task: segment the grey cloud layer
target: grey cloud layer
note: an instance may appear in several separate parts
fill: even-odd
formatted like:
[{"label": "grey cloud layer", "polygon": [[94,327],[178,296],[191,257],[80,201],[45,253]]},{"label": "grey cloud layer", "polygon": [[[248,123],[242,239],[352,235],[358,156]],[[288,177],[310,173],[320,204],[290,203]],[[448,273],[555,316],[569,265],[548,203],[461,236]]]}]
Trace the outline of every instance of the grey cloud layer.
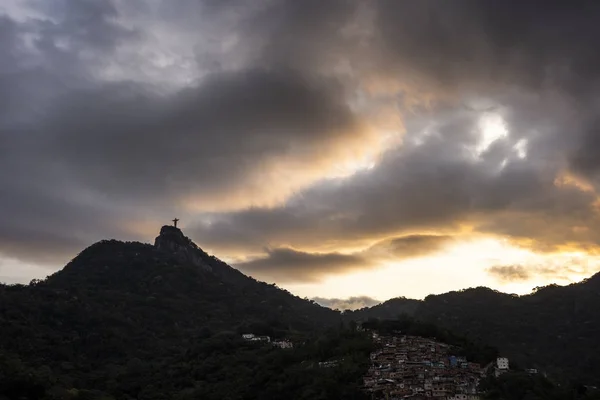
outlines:
[{"label": "grey cloud layer", "polygon": [[590,275],[597,272],[597,264],[592,265],[588,262],[579,258],[571,258],[558,263],[549,262],[541,265],[498,265],[488,268],[487,271],[491,276],[503,283],[528,281],[532,279],[543,278],[554,280],[558,279],[566,281],[570,281],[569,274],[580,274]]},{"label": "grey cloud layer", "polygon": [[[269,0],[253,2],[231,1],[133,2],[103,0],[78,2],[50,1],[29,2],[36,10],[29,19],[0,15],[0,255],[41,262],[65,260],[86,243],[109,236],[135,237],[129,226],[173,215],[184,216],[196,241],[223,256],[266,252],[243,267],[286,280],[305,280],[350,268],[373,267],[362,251],[379,249],[400,258],[442,249],[465,223],[477,232],[502,235],[547,251],[566,244],[593,250],[600,239],[594,192],[554,184],[557,175],[569,171],[597,184],[599,146],[597,93],[600,58],[592,39],[599,34],[600,6],[597,2],[438,1],[382,0],[374,2]],[[372,141],[365,127],[381,108],[402,113],[406,132],[402,146],[390,148],[373,168],[344,179],[315,180],[334,158]],[[482,114],[456,105],[478,97],[486,97],[506,121],[510,137],[496,141],[484,154],[474,154]],[[418,90],[435,98],[428,106],[404,107]],[[364,91],[372,81],[380,81],[392,95]],[[288,184],[278,203],[265,208],[263,196],[277,198],[278,186]],[[521,138],[526,140],[527,158],[520,158],[514,148]],[[173,77],[177,84],[166,85],[170,74],[187,74]],[[196,205],[198,216],[181,205]],[[228,211],[215,213],[218,204]]]},{"label": "grey cloud layer", "polygon": [[306,246],[315,246],[331,237],[351,241],[367,237],[409,234],[416,230],[453,231],[457,223],[469,222],[490,231],[505,229],[504,234],[527,232],[526,227],[504,226],[514,217],[530,216],[532,220],[538,218],[537,234],[558,236],[560,232],[544,233],[539,224],[550,222],[543,217],[551,215],[558,219],[555,223],[578,223],[584,225],[595,222],[594,195],[574,188],[560,188],[553,183],[561,165],[545,164],[546,152],[536,153],[536,140],[530,141],[528,159],[519,158],[514,149],[514,138],[499,140],[480,158],[474,158],[475,138],[470,134],[475,128],[477,115],[456,111],[431,123],[431,134],[416,144],[406,143],[386,156],[375,169],[358,173],[350,179],[323,182],[312,187],[282,206],[274,209],[252,209],[211,216],[211,225],[199,225],[197,235],[200,241],[227,242],[229,238],[240,243],[257,241],[302,242]]},{"label": "grey cloud layer", "polygon": [[363,250],[350,253],[313,253],[298,251],[288,248],[268,249],[266,255],[234,265],[248,274],[255,274],[264,279],[272,279],[278,282],[297,282],[301,281],[316,282],[328,276],[376,267],[380,262],[395,261],[417,257],[433,253],[440,250],[453,239],[449,236],[433,235],[411,235],[382,240]]},{"label": "grey cloud layer", "polygon": [[52,119],[44,123],[46,135],[54,133],[53,150],[63,158],[67,169],[76,171],[76,177],[104,191],[134,195],[151,196],[157,192],[175,196],[186,192],[192,194],[202,190],[203,194],[222,195],[223,190],[232,190],[250,180],[259,185],[255,172],[261,172],[261,163],[266,164],[278,157],[296,158],[304,162],[319,162],[318,151],[328,152],[330,145],[356,133],[354,116],[334,96],[335,91],[325,82],[312,82],[295,73],[257,70],[217,74],[208,77],[197,87],[184,90],[173,96],[151,93],[134,85],[115,85],[73,94],[61,102],[59,109],[51,113]]},{"label": "grey cloud layer", "polygon": [[325,276],[360,268],[365,268],[373,262],[358,255],[348,255],[337,253],[310,253],[294,251],[293,249],[279,248],[280,249],[269,250],[266,257],[234,265],[241,270],[250,274],[255,274],[263,279],[270,279],[279,282],[294,282],[308,280],[317,281]]},{"label": "grey cloud layer", "polygon": [[525,281],[531,278],[531,273],[528,268],[520,265],[509,265],[507,266],[494,266],[488,269],[488,272],[493,276],[502,281]]},{"label": "grey cloud layer", "polygon": [[[367,268],[378,261],[377,250],[386,249],[398,259],[437,252],[455,239],[460,241],[460,225],[471,225],[475,232],[503,236],[541,251],[552,251],[566,245],[592,250],[599,241],[595,193],[582,190],[574,186],[561,186],[554,183],[563,166],[561,162],[547,163],[548,154],[543,145],[536,145],[547,137],[529,137],[527,158],[521,158],[514,148],[519,138],[500,139],[478,157],[474,151],[476,140],[470,134],[475,128],[478,115],[456,110],[434,121],[429,136],[412,144],[408,141],[401,147],[387,155],[375,169],[357,174],[350,179],[323,182],[312,187],[282,206],[274,209],[252,209],[231,213],[209,215],[211,223],[198,225],[192,232],[198,241],[214,248],[248,251],[266,243],[273,247],[292,245],[302,248],[325,251],[334,237],[338,246],[371,246],[360,252]],[[313,279],[314,265],[307,267],[278,260],[278,264],[268,256],[253,262],[253,268],[276,269],[276,264],[290,274],[286,267],[299,269],[306,279]],[[372,246],[372,239],[392,237]],[[432,232],[436,234],[414,236],[412,232]],[[509,125],[509,130],[519,128]],[[545,132],[549,137],[554,132]]]},{"label": "grey cloud layer", "polygon": [[[415,78],[418,83],[435,90],[468,91],[495,96],[506,86],[518,87],[541,95],[549,91],[558,91],[578,105],[578,125],[568,128],[560,134],[572,141],[565,149],[571,168],[589,177],[595,177],[600,165],[595,156],[599,150],[600,138],[597,127],[598,105],[596,99],[600,81],[600,55],[592,49],[593,38],[599,34],[600,3],[585,0],[572,2],[554,1],[543,2],[533,1],[492,1],[462,0],[451,2],[428,0],[418,2],[382,0],[377,5],[383,45],[381,55],[383,65],[396,67]],[[527,118],[528,110],[521,110],[522,118]]]},{"label": "grey cloud layer", "polygon": [[583,83],[598,79],[599,55],[590,51],[591,39],[598,31],[597,23],[600,12],[600,5],[592,1],[577,1],[573,2],[551,1],[546,2],[509,0],[503,2],[468,0],[441,3],[434,0],[426,0],[421,2],[382,0],[378,2],[378,21],[381,25],[381,33],[387,56],[392,57],[398,65],[410,65],[412,70],[420,70],[423,75],[440,83],[455,87],[462,84],[503,83],[515,84],[540,90],[546,85],[558,85],[564,88],[580,90],[590,88]]},{"label": "grey cloud layer", "polygon": [[[0,81],[3,95],[0,101],[0,153],[4,155],[0,175],[3,217],[0,229],[0,249],[4,254],[36,261],[64,259],[91,240],[123,234],[123,219],[140,222],[153,211],[160,216],[175,208],[184,196],[203,205],[225,198],[258,195],[285,178],[286,162],[296,169],[302,164],[319,166],[347,140],[361,137],[360,123],[347,106],[334,80],[317,76],[308,71],[247,66],[240,70],[214,72],[186,88],[175,91],[134,81],[106,81],[94,77],[104,63],[100,58],[114,56],[123,43],[140,40],[142,33],[127,29],[117,22],[119,16],[115,3],[105,2],[79,2],[72,7],[60,2],[48,7],[48,19],[18,22],[5,16],[1,18],[3,58]],[[132,204],[147,210],[132,210]],[[261,202],[250,198],[239,202]]]}]

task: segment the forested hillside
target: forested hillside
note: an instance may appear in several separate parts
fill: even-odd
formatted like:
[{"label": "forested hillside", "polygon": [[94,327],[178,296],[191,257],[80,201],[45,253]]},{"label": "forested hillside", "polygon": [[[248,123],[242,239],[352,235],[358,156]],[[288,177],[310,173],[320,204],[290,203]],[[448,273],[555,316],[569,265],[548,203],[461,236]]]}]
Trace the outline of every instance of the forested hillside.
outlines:
[{"label": "forested hillside", "polygon": [[[167,340],[157,341],[155,352],[140,355],[134,343],[105,365],[101,355],[92,353],[69,355],[53,352],[33,363],[27,356],[20,358],[13,353],[0,352],[0,399],[89,400],[139,399],[150,400],[175,399],[179,400],[206,399],[210,400],[233,399],[263,400],[282,399],[366,399],[360,388],[373,343],[368,335],[347,329],[333,328],[319,333],[294,336],[301,340],[294,349],[278,349],[268,344],[244,341],[237,333],[224,331],[217,333],[205,331],[187,341]],[[319,362],[332,359],[341,360],[336,368],[320,368]],[[110,347],[96,346],[104,352],[111,351]],[[41,352],[50,350],[47,346],[36,350]],[[39,335],[49,334],[40,331]]]},{"label": "forested hillside", "polygon": [[[62,270],[42,281],[35,281],[28,285],[0,285],[0,399],[157,399],[169,398],[238,399],[303,398],[309,399],[362,398],[358,385],[372,344],[367,336],[354,330],[355,321],[368,321],[366,326],[404,314],[422,321],[413,334],[426,335],[433,331],[449,340],[458,340],[450,331],[459,333],[477,345],[469,356],[490,358],[492,345],[518,365],[536,367],[553,375],[573,378],[584,384],[599,384],[600,320],[596,307],[600,300],[600,274],[581,283],[564,287],[552,286],[541,288],[529,296],[512,296],[482,287],[428,297],[423,301],[398,298],[373,307],[341,314],[268,284],[250,278],[200,249],[177,228],[164,226],[154,245],[110,240],[99,242],[84,250]],[[242,332],[292,340],[296,345],[292,351],[242,341]],[[331,358],[344,360],[339,368],[325,371],[314,366]]]},{"label": "forested hillside", "polygon": [[563,287],[555,285],[539,288],[534,293],[524,296],[511,295],[485,288],[476,288],[428,296],[422,301],[403,299],[393,299],[371,308],[344,313],[344,317],[365,320],[372,317],[389,318],[394,315],[408,314],[424,321],[432,322],[476,340],[496,346],[503,353],[519,364],[539,368],[548,372],[566,376],[590,384],[600,385],[600,315],[596,306],[600,303],[600,273],[582,282]]},{"label": "forested hillside", "polygon": [[371,307],[354,310],[345,310],[342,317],[346,320],[364,321],[371,318],[386,319],[394,319],[401,315],[405,315],[414,316],[421,303],[421,300],[410,299],[403,297],[397,297]]},{"label": "forested hillside", "polygon": [[[17,398],[27,392],[24,398],[47,398],[50,389],[55,389],[56,398],[78,398],[75,393],[88,393],[81,396],[147,399],[202,394],[201,398],[260,398],[275,389],[266,384],[253,392],[257,397],[239,394],[244,380],[258,373],[257,367],[269,371],[276,367],[279,373],[290,373],[287,368],[300,368],[296,380],[315,373],[296,366],[299,359],[315,359],[327,356],[307,347],[280,354],[269,348],[257,348],[241,341],[241,333],[250,332],[275,338],[286,337],[312,345],[326,328],[340,326],[339,313],[302,299],[274,286],[249,278],[201,250],[175,227],[163,227],[155,245],[119,242],[114,240],[99,242],[84,250],[62,270],[44,280],[27,285],[0,285],[0,355],[4,368],[0,369],[0,387],[10,399]],[[238,391],[231,397],[222,397],[225,389]],[[337,344],[330,344],[334,352]]]}]

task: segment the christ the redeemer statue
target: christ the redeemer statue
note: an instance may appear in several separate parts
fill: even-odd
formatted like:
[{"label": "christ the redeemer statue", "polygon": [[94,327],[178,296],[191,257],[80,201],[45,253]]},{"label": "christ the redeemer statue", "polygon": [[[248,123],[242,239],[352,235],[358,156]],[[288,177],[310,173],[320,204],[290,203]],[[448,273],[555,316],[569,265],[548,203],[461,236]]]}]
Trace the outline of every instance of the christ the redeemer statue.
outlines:
[{"label": "christ the redeemer statue", "polygon": [[176,218],[172,220],[174,224],[174,227],[177,227],[177,223],[179,220],[180,219]]}]

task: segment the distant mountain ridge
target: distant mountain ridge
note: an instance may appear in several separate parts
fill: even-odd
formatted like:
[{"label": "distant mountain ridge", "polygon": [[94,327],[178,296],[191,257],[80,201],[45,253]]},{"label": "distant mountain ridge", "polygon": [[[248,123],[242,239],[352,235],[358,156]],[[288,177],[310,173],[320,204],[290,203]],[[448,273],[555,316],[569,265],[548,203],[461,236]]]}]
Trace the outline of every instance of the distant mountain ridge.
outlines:
[{"label": "distant mountain ridge", "polygon": [[584,281],[566,286],[551,285],[539,288],[532,294],[521,296],[512,295],[481,287],[428,296],[423,301],[401,298],[392,299],[370,308],[343,312],[344,319],[364,321],[370,318],[389,319],[406,314],[427,322],[431,322],[466,336],[497,347],[518,364],[534,366],[551,373],[556,372],[587,383],[600,385],[600,312],[598,308],[600,301],[600,272]]}]

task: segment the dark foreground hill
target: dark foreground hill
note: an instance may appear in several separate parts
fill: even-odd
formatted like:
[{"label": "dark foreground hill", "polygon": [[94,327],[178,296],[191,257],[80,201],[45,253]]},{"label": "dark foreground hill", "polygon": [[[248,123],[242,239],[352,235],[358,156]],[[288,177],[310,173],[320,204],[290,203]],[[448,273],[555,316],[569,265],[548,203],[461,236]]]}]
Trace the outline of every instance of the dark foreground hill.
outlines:
[{"label": "dark foreground hill", "polygon": [[600,288],[600,273],[582,282],[566,286],[552,285],[540,288],[530,295],[522,296],[511,295],[484,288],[476,288],[428,296],[422,301],[399,298],[390,300],[372,308],[343,313],[346,319],[364,320],[371,318],[391,318],[399,314],[405,313],[436,324],[471,338],[497,347],[514,361],[522,366],[536,367],[549,372],[564,375],[587,384],[600,385]]},{"label": "dark foreground hill", "polygon": [[[297,399],[362,398],[357,386],[370,349],[370,340],[357,332],[341,328],[341,322],[365,321],[370,318],[391,319],[401,314],[408,314],[466,336],[478,343],[492,344],[519,364],[574,378],[586,384],[600,384],[600,316],[597,306],[600,302],[600,274],[581,283],[563,287],[551,286],[540,289],[530,296],[512,296],[481,287],[429,297],[422,301],[398,298],[374,307],[340,314],[271,285],[254,280],[201,250],[177,228],[164,226],[154,245],[110,240],[97,243],[84,250],[62,270],[44,280],[27,285],[0,285],[0,400],[11,399],[264,399],[293,398]],[[243,341],[240,334],[248,332],[291,339],[304,344],[291,351],[281,351]],[[342,368],[324,371],[313,367],[317,362],[344,357]]]},{"label": "dark foreground hill", "polygon": [[[27,285],[0,285],[0,386],[22,382],[4,394],[10,398],[101,398],[104,394],[119,398],[174,398],[175,394],[188,393],[191,398],[240,398],[238,380],[256,374],[255,369],[270,355],[241,341],[241,333],[308,339],[326,327],[339,325],[339,313],[295,296],[284,290],[248,277],[200,249],[177,228],[164,226],[153,245],[110,240],[97,243],[84,250],[62,270],[44,280]],[[276,357],[262,371],[277,368],[280,374],[291,361],[286,359],[280,360]],[[46,390],[55,387],[58,392],[52,397],[34,389],[39,386]],[[22,390],[34,390],[25,397]],[[86,389],[100,392],[77,392]],[[336,343],[328,346],[334,352]]]}]

